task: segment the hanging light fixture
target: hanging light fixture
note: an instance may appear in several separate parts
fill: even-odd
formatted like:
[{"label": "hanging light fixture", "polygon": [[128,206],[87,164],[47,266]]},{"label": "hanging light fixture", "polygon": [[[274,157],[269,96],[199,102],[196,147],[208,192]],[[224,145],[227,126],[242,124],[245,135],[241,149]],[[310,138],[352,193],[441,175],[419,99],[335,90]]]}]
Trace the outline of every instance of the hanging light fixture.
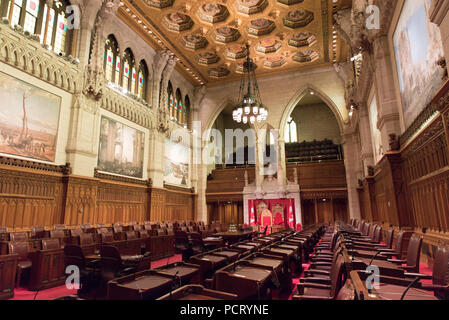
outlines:
[{"label": "hanging light fixture", "polygon": [[243,73],[240,86],[238,102],[233,111],[233,120],[237,122],[246,124],[248,123],[253,124],[256,122],[261,122],[266,120],[268,115],[268,110],[262,103],[255,73],[256,66],[250,57],[250,47],[248,43],[246,46],[247,50],[247,58],[243,65]]}]

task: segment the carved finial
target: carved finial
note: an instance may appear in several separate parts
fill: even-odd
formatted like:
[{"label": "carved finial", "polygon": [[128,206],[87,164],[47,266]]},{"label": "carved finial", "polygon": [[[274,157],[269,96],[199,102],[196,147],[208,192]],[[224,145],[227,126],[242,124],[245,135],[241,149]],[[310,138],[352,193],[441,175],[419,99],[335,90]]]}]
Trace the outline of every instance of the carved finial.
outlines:
[{"label": "carved finial", "polygon": [[393,151],[399,151],[400,147],[400,143],[398,138],[396,134],[389,134],[389,142],[390,150]]}]

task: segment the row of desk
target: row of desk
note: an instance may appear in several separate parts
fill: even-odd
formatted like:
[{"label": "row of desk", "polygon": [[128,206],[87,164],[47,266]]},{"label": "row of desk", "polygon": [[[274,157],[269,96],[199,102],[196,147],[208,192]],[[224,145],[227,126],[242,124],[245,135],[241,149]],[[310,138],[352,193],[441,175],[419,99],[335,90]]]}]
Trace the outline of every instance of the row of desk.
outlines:
[{"label": "row of desk", "polygon": [[263,237],[236,243],[224,248],[220,248],[207,252],[192,256],[188,262],[178,262],[113,280],[108,283],[108,299],[153,299],[157,298],[161,300],[178,299],[212,300],[217,299],[270,299],[273,287],[278,287],[284,290],[291,290],[292,282],[292,273],[299,270],[302,258],[302,246],[314,233],[319,232],[320,226],[312,230],[296,233],[289,230]]}]

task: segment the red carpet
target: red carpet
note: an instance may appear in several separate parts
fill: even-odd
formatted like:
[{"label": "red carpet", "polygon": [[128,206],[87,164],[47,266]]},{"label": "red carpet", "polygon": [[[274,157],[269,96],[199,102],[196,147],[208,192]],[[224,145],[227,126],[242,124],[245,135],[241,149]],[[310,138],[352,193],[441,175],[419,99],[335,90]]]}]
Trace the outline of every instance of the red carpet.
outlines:
[{"label": "red carpet", "polygon": [[[40,291],[36,295],[36,291],[30,291],[24,288],[16,288],[14,296],[11,300],[50,300],[69,295],[75,295],[77,290],[73,289],[67,289],[65,285]],[[164,259],[153,261],[151,263],[151,267],[155,268],[171,263],[182,261],[182,254],[177,254],[175,255]]]}]

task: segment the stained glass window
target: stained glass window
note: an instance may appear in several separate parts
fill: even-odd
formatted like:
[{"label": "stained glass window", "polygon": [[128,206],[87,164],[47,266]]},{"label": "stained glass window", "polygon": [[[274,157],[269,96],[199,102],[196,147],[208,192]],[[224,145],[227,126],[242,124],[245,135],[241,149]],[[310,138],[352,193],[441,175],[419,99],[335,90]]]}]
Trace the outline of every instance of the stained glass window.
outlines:
[{"label": "stained glass window", "polygon": [[129,64],[127,60],[124,60],[123,74],[122,85],[123,88],[128,89],[129,75]]},{"label": "stained glass window", "polygon": [[118,84],[117,79],[119,79],[120,69],[120,58],[118,54],[119,52],[118,45],[113,35],[109,35],[105,43],[105,59],[104,63],[106,82],[114,82]]},{"label": "stained glass window", "polygon": [[11,25],[13,26],[17,24],[18,26],[19,24],[19,23],[23,2],[22,0],[14,0],[14,3],[12,17]]},{"label": "stained glass window", "polygon": [[136,71],[135,67],[133,66],[131,70],[131,93],[135,94],[136,92],[136,82],[137,78]]},{"label": "stained glass window", "polygon": [[28,31],[33,34],[35,33],[35,30],[39,8],[38,2],[35,0],[27,0],[26,7],[25,17],[24,28],[25,31]]},{"label": "stained glass window", "polygon": [[143,99],[144,99],[144,94],[143,96],[144,90],[144,86],[145,84],[143,72],[142,70],[139,71],[138,88],[138,96]]}]

